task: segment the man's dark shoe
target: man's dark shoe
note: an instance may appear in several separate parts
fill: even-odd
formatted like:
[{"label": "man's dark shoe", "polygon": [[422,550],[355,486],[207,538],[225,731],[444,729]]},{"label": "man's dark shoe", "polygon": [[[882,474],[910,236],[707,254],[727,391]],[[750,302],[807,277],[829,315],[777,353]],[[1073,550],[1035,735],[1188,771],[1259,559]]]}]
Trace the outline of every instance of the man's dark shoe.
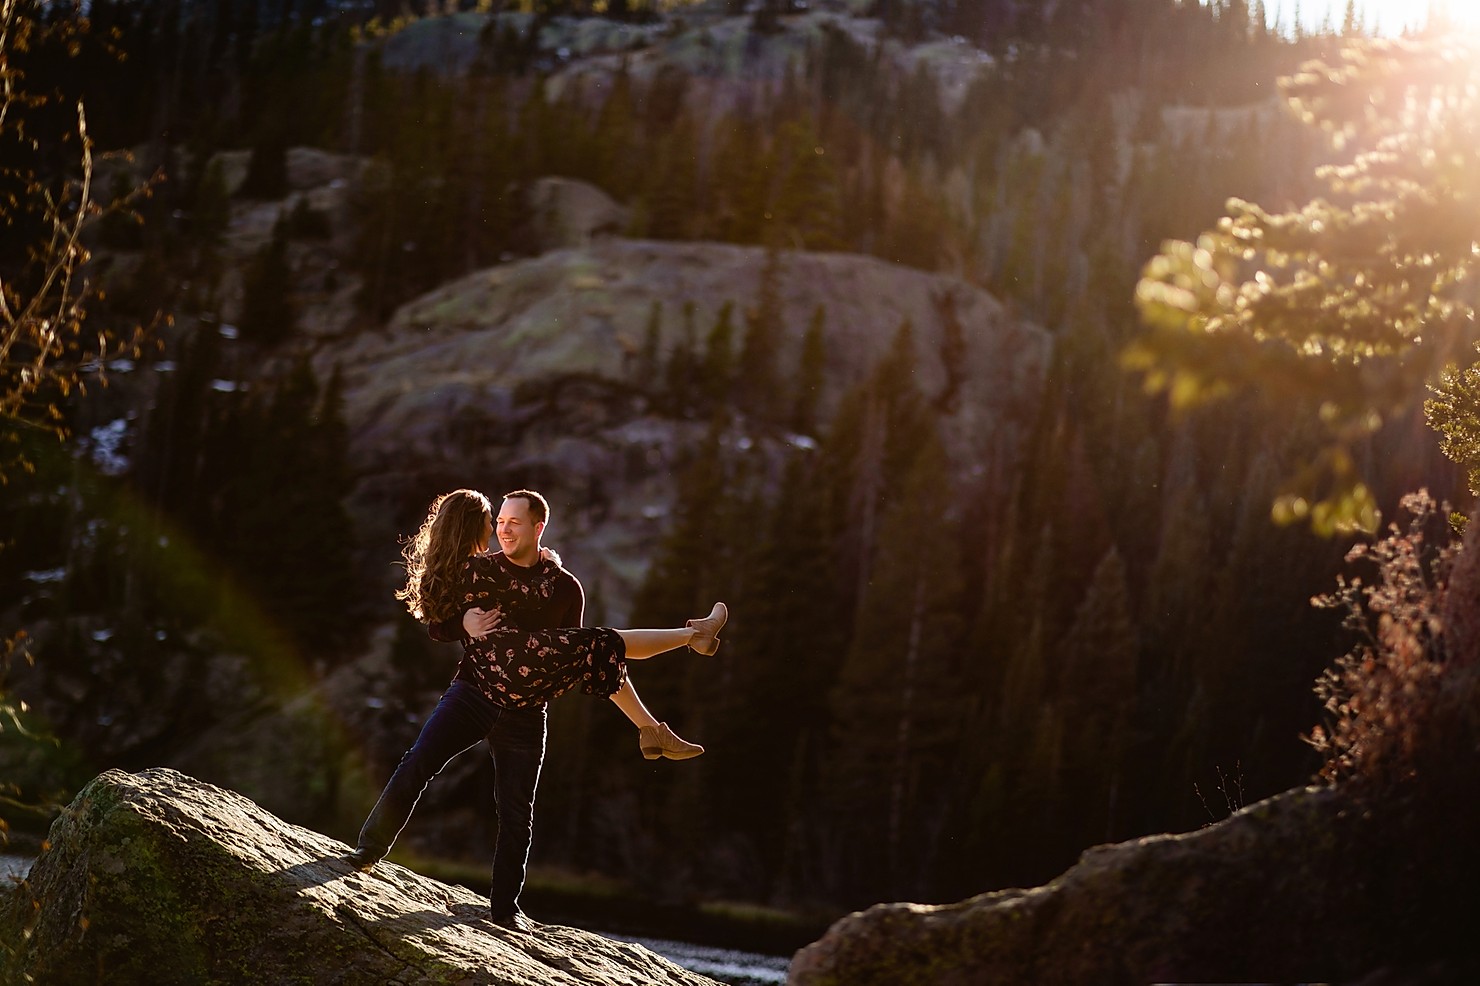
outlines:
[{"label": "man's dark shoe", "polygon": [[532,933],[536,928],[536,924],[521,910],[517,909],[511,913],[490,915],[493,923],[510,930],[526,933]]},{"label": "man's dark shoe", "polygon": [[346,861],[355,869],[364,872],[369,872],[380,859],[380,854],[360,846],[346,857]]}]

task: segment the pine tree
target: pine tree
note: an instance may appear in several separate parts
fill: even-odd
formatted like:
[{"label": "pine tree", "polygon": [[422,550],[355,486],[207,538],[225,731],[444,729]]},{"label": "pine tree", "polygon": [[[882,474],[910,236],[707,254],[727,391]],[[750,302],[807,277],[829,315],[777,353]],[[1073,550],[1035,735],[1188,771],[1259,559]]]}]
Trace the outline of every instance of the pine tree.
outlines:
[{"label": "pine tree", "polygon": [[796,373],[796,384],[793,390],[796,396],[790,419],[790,427],[797,434],[814,435],[818,427],[818,413],[826,368],[825,306],[819,304],[814,312],[803,340]]},{"label": "pine tree", "polygon": [[715,234],[723,240],[744,244],[768,243],[771,220],[772,184],[777,167],[775,149],[756,122],[747,116],[737,114],[730,122],[731,128],[721,135],[714,158],[714,184],[719,198]]},{"label": "pine tree", "polygon": [[780,251],[768,246],[760,273],[755,305],[746,315],[747,328],[736,367],[736,393],[741,407],[757,419],[767,420],[773,411],[778,391],[777,355],[783,335],[781,299],[780,295],[782,270]]},{"label": "pine tree", "polygon": [[811,119],[807,118],[786,124],[779,140],[788,157],[774,209],[775,219],[782,241],[792,248],[814,250],[839,250],[842,246],[841,194],[838,176]]},{"label": "pine tree", "polygon": [[213,492],[203,458],[210,439],[208,432],[212,414],[212,382],[219,372],[220,335],[210,330],[198,332],[181,346],[174,372],[163,379],[157,397],[142,424],[140,445],[130,472],[130,481],[148,510],[155,515],[170,516],[190,531],[208,530],[206,511]]},{"label": "pine tree", "polygon": [[719,541],[718,513],[725,498],[727,471],[721,452],[722,419],[716,417],[702,443],[693,451],[679,481],[675,505],[661,545],[633,604],[633,620],[636,625],[673,626],[706,605],[704,601],[718,578],[725,548]]},{"label": "pine tree", "polygon": [[655,299],[651,304],[645,328],[642,347],[637,362],[638,383],[656,392],[662,380],[662,331],[663,305],[661,301]]},{"label": "pine tree", "polygon": [[698,212],[697,140],[686,114],[659,142],[656,162],[649,172],[649,184],[644,194],[646,227],[638,231],[639,235],[656,239],[684,239],[690,235],[693,217]]},{"label": "pine tree", "polygon": [[624,59],[612,76],[610,90],[597,116],[594,132],[594,146],[597,154],[594,181],[619,201],[628,201],[638,189],[641,167],[632,157],[632,151],[639,145],[631,74],[628,63]]},{"label": "pine tree", "polygon": [[[735,612],[746,614],[726,645],[731,648],[735,666],[734,705],[737,712],[713,749],[718,777],[715,798],[719,811],[749,837],[772,873],[781,866],[786,847],[775,839],[775,806],[794,796],[814,802],[815,764],[800,759],[803,749],[818,750],[827,736],[827,698],[848,639],[834,588],[832,556],[836,539],[835,519],[822,509],[822,490],[813,456],[802,454],[789,458],[775,498],[750,519],[755,557],[748,567],[747,592]],[[766,709],[767,729],[755,731],[755,709]],[[775,769],[780,762],[794,765],[791,774]]]},{"label": "pine tree", "polygon": [[477,136],[474,154],[470,156],[472,201],[467,216],[467,235],[474,264],[481,265],[505,262],[511,255],[532,252],[528,237],[531,216],[526,179],[519,171],[519,163],[525,156],[522,137],[511,130],[507,115],[508,86],[496,80],[478,87]]},{"label": "pine tree", "polygon": [[955,705],[957,663],[961,639],[960,550],[945,453],[929,430],[916,436],[921,447],[908,473],[899,477],[880,526],[890,534],[881,539],[860,604],[852,642],[830,701],[835,728],[832,782],[839,786],[836,807],[852,818],[861,813],[885,818],[885,856],[870,860],[870,870],[884,866],[890,892],[919,892],[923,863],[935,848],[920,826],[921,817],[932,817],[944,801],[942,785],[961,728]]},{"label": "pine tree", "polygon": [[273,117],[267,117],[259,125],[259,130],[253,144],[248,164],[247,174],[237,193],[243,197],[271,201],[281,200],[288,193],[287,143],[282,124]]},{"label": "pine tree", "polygon": [[1066,777],[1079,805],[1091,804],[1099,817],[1085,810],[1079,838],[1084,841],[1108,841],[1117,833],[1118,804],[1125,781],[1124,767],[1131,740],[1130,732],[1136,697],[1139,648],[1124,565],[1117,550],[1111,548],[1097,568],[1063,644],[1062,694],[1067,723]]},{"label": "pine tree", "polygon": [[902,323],[887,354],[880,360],[870,378],[844,395],[821,449],[830,486],[828,509],[845,519],[839,550],[840,581],[845,585],[849,608],[856,605],[863,595],[883,513],[889,504],[892,485],[900,477],[909,475],[920,446],[919,438],[933,428],[913,377],[916,360],[912,327],[908,321]]},{"label": "pine tree", "polygon": [[317,645],[319,653],[343,640],[342,626],[326,627],[323,614],[349,612],[357,584],[352,563],[353,529],[342,503],[350,484],[346,435],[337,374],[321,394],[313,371],[306,359],[300,359],[289,373],[270,389],[238,405],[245,440],[232,481],[226,488],[221,527],[229,533],[229,558],[288,638]]},{"label": "pine tree", "polygon": [[1045,164],[1041,156],[1018,150],[1014,155],[1008,173],[1010,195],[1016,207],[1013,214],[1011,237],[1000,280],[1000,291],[1005,295],[1035,304],[1041,287],[1042,251],[1041,231],[1043,224],[1038,202]]},{"label": "pine tree", "polygon": [[728,403],[734,382],[735,365],[733,316],[734,302],[726,300],[721,306],[707,338],[704,354],[702,375],[705,395],[719,405]]},{"label": "pine tree", "polygon": [[683,307],[680,332],[669,352],[664,374],[665,382],[665,399],[673,413],[683,415],[691,413],[695,408],[697,400],[702,396],[695,388],[696,376],[702,365],[697,349],[694,302],[688,300]]},{"label": "pine tree", "polygon": [[218,246],[228,224],[230,216],[230,198],[225,180],[223,164],[219,157],[213,157],[206,167],[196,192],[195,203],[190,216],[191,231],[198,244],[208,249],[213,249]]},{"label": "pine tree", "polygon": [[965,381],[966,367],[966,344],[965,333],[956,306],[955,292],[946,291],[933,296],[932,303],[939,317],[941,326],[941,340],[939,348],[940,363],[945,376],[945,384],[941,392],[933,401],[933,405],[944,414],[954,413],[959,407],[961,387]]},{"label": "pine tree", "polygon": [[255,255],[243,278],[243,298],[239,326],[242,339],[264,346],[276,345],[290,338],[296,330],[296,312],[292,297],[292,272],[288,259],[287,225],[284,217],[280,215],[273,228],[270,240]]}]

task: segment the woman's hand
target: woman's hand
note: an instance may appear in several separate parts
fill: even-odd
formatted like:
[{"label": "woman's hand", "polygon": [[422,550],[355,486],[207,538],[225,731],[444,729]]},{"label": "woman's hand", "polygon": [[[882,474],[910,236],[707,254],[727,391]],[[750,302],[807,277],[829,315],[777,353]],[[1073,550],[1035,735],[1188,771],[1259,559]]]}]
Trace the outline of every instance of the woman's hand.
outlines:
[{"label": "woman's hand", "polygon": [[543,560],[547,560],[551,561],[558,566],[562,565],[561,557],[556,551],[548,547],[542,546],[539,551],[539,557]]},{"label": "woman's hand", "polygon": [[462,622],[463,628],[466,634],[473,639],[482,639],[492,630],[498,627],[502,621],[502,612],[497,608],[487,610],[480,608],[474,608],[469,610],[464,614]]}]

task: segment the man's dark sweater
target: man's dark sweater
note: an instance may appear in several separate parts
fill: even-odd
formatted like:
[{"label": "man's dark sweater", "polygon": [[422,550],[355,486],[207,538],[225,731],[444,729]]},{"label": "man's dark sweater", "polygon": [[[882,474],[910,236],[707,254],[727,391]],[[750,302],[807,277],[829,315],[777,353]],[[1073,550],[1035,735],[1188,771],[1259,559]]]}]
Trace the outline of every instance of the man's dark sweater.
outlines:
[{"label": "man's dark sweater", "polygon": [[[469,608],[501,609],[504,617],[499,629],[546,630],[582,626],[585,595],[580,582],[571,574],[551,561],[543,559],[528,567],[518,565],[510,561],[499,551],[488,556],[488,562],[507,580],[495,596],[478,598],[464,605],[453,618],[428,624],[428,631],[432,639],[445,642],[461,641],[466,645],[469,639],[462,626],[462,618]],[[476,683],[476,679],[461,660],[455,679]]]}]

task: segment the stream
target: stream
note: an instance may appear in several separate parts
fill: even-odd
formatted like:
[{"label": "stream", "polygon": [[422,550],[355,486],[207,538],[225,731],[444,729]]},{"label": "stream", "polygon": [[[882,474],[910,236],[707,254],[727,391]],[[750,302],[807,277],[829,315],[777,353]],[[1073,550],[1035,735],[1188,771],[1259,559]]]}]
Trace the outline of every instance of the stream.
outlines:
[{"label": "stream", "polygon": [[769,986],[786,983],[789,958],[779,957],[670,940],[636,937],[597,931],[606,937],[639,944],[689,970],[733,986]]}]

